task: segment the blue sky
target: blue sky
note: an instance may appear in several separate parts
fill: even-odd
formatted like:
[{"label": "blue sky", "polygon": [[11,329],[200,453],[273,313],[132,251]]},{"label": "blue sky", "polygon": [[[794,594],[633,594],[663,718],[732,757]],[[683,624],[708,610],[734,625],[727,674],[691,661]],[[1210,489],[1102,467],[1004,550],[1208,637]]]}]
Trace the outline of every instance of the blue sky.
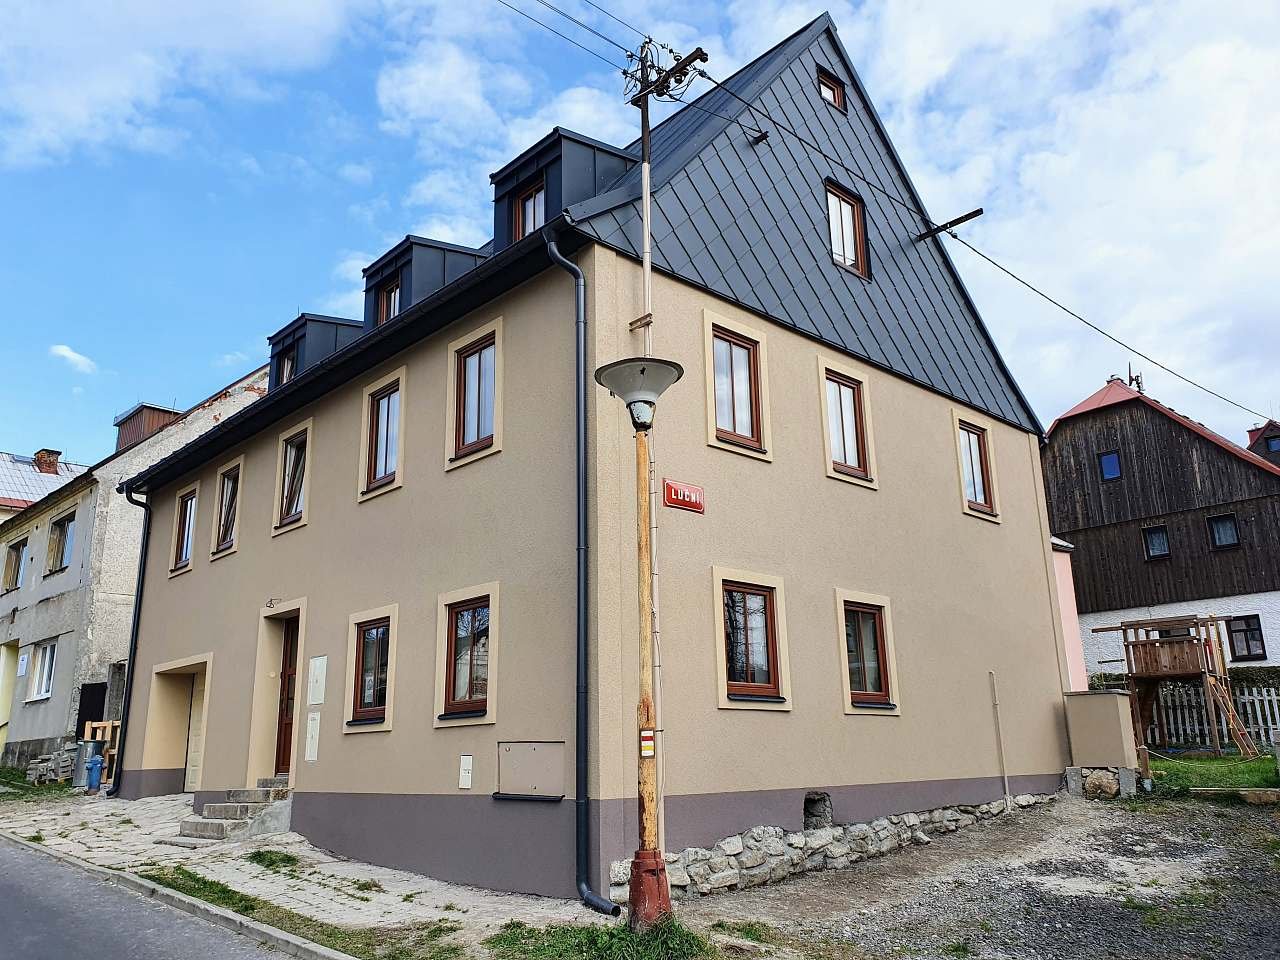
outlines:
[{"label": "blue sky", "polygon": [[[628,140],[636,122],[608,68],[489,0],[299,0],[265,5],[243,0],[182,5],[53,3],[60,11],[0,0],[0,340],[6,376],[0,379],[0,449],[27,453],[46,445],[89,463],[111,450],[113,417],[140,399],[188,407],[265,359],[265,337],[304,310],[355,315],[360,268],[409,231],[470,244],[488,238],[489,173],[558,122],[614,143]],[[1050,0],[1034,6],[990,1],[957,5],[911,0],[864,4],[741,0],[727,3],[606,0],[601,4],[680,47],[703,43],[721,77],[828,7],[935,220],[981,205],[988,210],[964,235],[1103,325],[1254,409],[1280,415],[1278,296],[1280,189],[1273,161],[1280,147],[1280,14],[1271,5],[1227,3],[1207,22],[1193,4]],[[1131,359],[958,249],[954,256],[1004,354],[1046,423]],[[1139,361],[1151,393],[1237,440],[1255,418],[1194,391]],[[563,6],[627,44],[636,38],[578,0]],[[532,0],[512,0],[542,20],[555,15]]]}]

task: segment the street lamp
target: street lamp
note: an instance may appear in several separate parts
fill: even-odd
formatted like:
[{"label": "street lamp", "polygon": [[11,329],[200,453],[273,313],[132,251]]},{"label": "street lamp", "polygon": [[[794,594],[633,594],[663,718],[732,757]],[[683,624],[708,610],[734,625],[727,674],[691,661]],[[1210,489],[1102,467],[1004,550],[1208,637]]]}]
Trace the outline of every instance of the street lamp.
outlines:
[{"label": "street lamp", "polygon": [[653,607],[650,538],[649,463],[647,434],[653,425],[658,397],[684,374],[679,363],[650,357],[618,360],[596,369],[595,379],[626,404],[635,432],[636,470],[636,518],[639,628],[638,771],[639,847],[632,860],[629,891],[629,926],[641,933],[672,913],[664,857],[659,847],[657,818],[656,719],[653,697],[653,652],[652,641]]}]

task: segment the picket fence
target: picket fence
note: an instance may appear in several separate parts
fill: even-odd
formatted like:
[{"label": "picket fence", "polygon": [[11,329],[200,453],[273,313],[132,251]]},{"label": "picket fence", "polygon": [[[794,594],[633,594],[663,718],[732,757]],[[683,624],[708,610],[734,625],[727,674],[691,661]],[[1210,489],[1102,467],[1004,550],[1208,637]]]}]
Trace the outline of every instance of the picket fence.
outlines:
[{"label": "picket fence", "polygon": [[[1208,747],[1212,744],[1207,723],[1203,687],[1162,683],[1159,693],[1159,706],[1165,721],[1165,730],[1169,744]],[[1232,695],[1237,714],[1259,746],[1280,744],[1280,689],[1273,687],[1245,687],[1233,684]],[[1219,710],[1220,740],[1225,745],[1231,744],[1225,721]],[[1147,742],[1154,745],[1158,742],[1157,726],[1153,723],[1148,731]]]}]

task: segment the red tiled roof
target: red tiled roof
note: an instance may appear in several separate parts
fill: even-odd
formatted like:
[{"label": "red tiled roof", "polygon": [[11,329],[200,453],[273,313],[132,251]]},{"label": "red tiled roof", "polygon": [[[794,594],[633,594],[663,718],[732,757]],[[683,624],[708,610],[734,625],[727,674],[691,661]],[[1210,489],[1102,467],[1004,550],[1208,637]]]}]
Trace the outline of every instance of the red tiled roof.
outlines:
[{"label": "red tiled roof", "polygon": [[1280,477],[1280,468],[1239,445],[1232,442],[1206,427],[1130,387],[1119,379],[1112,379],[1102,388],[1057,418],[1047,432],[1051,434],[1057,425],[1065,419],[1114,405],[1136,400],[1144,403],[1195,433],[1248,463]]},{"label": "red tiled roof", "polygon": [[0,508],[5,508],[21,510],[31,505],[35,501],[0,496]]}]

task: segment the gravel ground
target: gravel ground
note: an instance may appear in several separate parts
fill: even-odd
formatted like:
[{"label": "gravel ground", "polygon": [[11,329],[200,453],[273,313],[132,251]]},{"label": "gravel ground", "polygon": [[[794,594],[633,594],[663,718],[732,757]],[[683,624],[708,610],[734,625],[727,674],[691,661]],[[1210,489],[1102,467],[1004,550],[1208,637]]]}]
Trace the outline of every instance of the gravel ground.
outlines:
[{"label": "gravel ground", "polygon": [[706,898],[681,906],[681,918],[699,927],[752,920],[768,924],[774,944],[766,953],[813,958],[1008,958],[1012,960],[1065,960],[1105,958],[1280,958],[1280,809],[1194,802],[1093,803],[1062,797],[1051,805],[1018,812],[843,871],[815,874],[783,884]]}]

